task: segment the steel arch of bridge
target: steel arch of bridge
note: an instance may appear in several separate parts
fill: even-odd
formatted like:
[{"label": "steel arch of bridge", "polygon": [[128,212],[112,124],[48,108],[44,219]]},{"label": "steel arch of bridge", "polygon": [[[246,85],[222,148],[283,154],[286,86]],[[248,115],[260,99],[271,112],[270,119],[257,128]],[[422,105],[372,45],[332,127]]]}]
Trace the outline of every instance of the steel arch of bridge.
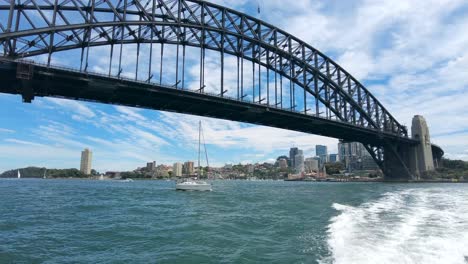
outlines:
[{"label": "steel arch of bridge", "polygon": [[[398,123],[395,119],[369,91],[353,77],[336,63],[314,48],[295,37],[267,23],[233,10],[207,2],[193,0],[18,0],[7,0],[5,5],[0,5],[0,12],[8,12],[8,21],[0,21],[0,47],[3,51],[3,55],[12,58],[24,58],[48,53],[48,64],[53,53],[73,49],[81,49],[81,69],[87,70],[88,53],[91,47],[106,45],[111,46],[111,52],[119,53],[119,69],[121,69],[122,51],[121,46],[132,43],[138,45],[136,74],[138,74],[138,60],[140,44],[147,43],[158,43],[163,46],[168,44],[181,46],[184,51],[186,46],[200,47],[200,92],[204,90],[204,63],[205,49],[214,50],[221,52],[221,67],[224,67],[224,54],[237,56],[238,66],[246,60],[259,65],[258,71],[260,77],[260,65],[275,74],[275,80],[277,75],[290,81],[293,90],[297,85],[304,90],[303,109],[296,109],[295,97],[290,98],[292,110],[308,114],[314,109],[316,116],[352,124],[359,127],[374,130],[378,133],[387,133],[403,137],[409,136],[406,127]],[[264,104],[260,82],[257,90],[253,89],[254,99],[258,97],[257,103]],[[242,100],[244,96],[242,85],[238,79],[237,99]],[[316,105],[307,105],[306,96],[314,96]],[[276,98],[275,102],[265,102],[277,107],[282,107],[282,102]],[[224,95],[223,81],[224,73],[222,68],[220,96]],[[69,21],[69,14],[79,17],[79,22]],[[151,62],[148,74],[148,81],[152,78]],[[319,104],[327,108],[324,113],[319,111]],[[114,55],[110,55],[109,74]]]},{"label": "steel arch of bridge", "polygon": [[[417,145],[418,141],[408,138],[407,128],[399,123],[365,87],[335,62],[316,49],[284,31],[262,21],[231,9],[203,1],[193,0],[0,0],[0,59],[17,60],[19,69],[24,66],[28,68],[21,59],[42,55],[46,56],[46,67],[52,69],[51,61],[52,55],[63,51],[80,50],[80,72],[89,77],[88,64],[91,47],[109,46],[108,77],[109,83],[116,78],[122,80],[123,46],[129,44],[136,45],[135,85],[143,79],[150,86],[155,84],[152,63],[155,43],[159,46],[160,53],[159,72],[159,87],[171,87],[177,90],[187,90],[185,80],[186,48],[197,47],[199,51],[199,86],[195,88],[198,93],[207,95],[205,79],[206,51],[217,51],[220,57],[220,81],[218,97],[235,100],[241,103],[249,103],[268,108],[289,111],[304,116],[324,119],[351,126],[343,130],[364,130],[374,138],[371,142],[362,135],[354,141],[362,142],[384,173],[393,173],[385,161],[392,160],[388,164],[396,164],[403,169],[397,173],[409,175],[407,154],[409,146]],[[166,45],[177,46],[175,78],[174,85],[162,82],[164,49]],[[225,95],[225,59],[228,55],[237,59],[237,93],[233,96]],[[140,73],[140,46],[150,45],[149,63],[146,76],[142,77]],[[244,84],[245,74],[244,61],[252,63],[252,86],[250,91]],[[283,77],[289,85],[289,96],[283,94]],[[442,149],[433,145],[440,158],[443,154]],[[118,63],[117,74],[112,68]],[[303,96],[297,96],[296,86]],[[266,97],[261,85],[266,86]]]}]

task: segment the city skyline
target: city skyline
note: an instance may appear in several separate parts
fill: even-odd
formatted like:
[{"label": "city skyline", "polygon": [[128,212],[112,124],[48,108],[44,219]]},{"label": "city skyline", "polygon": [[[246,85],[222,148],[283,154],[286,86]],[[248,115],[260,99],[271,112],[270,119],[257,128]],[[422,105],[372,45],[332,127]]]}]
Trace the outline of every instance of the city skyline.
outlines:
[{"label": "city skyline", "polygon": [[[275,159],[271,158],[266,161],[243,163],[231,163],[217,164],[217,166],[208,166],[212,168],[223,168],[235,165],[251,166],[264,164],[267,163],[282,168],[291,168],[293,172],[300,173],[307,171],[306,164],[307,161],[313,160],[317,165],[313,165],[308,167],[318,167],[320,158],[319,156],[315,156],[305,157],[302,150],[295,147],[289,149],[290,155],[293,150],[294,153],[293,165],[289,165],[287,160],[281,157],[286,157],[283,154]],[[171,168],[176,171],[177,171],[176,176],[190,175],[194,175],[198,168],[193,160],[187,160],[189,161],[182,162],[178,161],[172,164],[157,163],[157,161],[146,162],[146,165],[136,167],[128,171],[135,171],[144,169],[148,172],[156,172],[160,166]],[[92,160],[93,158],[91,149],[86,149],[81,152],[80,171],[89,175],[92,169]],[[120,171],[112,170],[106,171],[97,171],[100,173],[115,173]],[[341,159],[332,161],[330,159],[327,163],[341,162]],[[329,156],[335,155],[337,158],[340,154],[329,154]],[[321,145],[316,145],[316,147],[324,147]],[[341,147],[338,144],[338,149]]]},{"label": "city skyline", "polygon": [[[331,2],[314,5],[308,2],[296,1],[287,6],[277,1],[263,1],[259,15],[256,4],[245,1],[213,1],[235,8],[285,29],[329,55],[364,84],[400,122],[409,126],[413,114],[421,114],[428,120],[433,143],[441,145],[449,158],[468,160],[468,115],[465,110],[465,103],[468,99],[468,76],[458,69],[468,68],[468,52],[464,48],[468,42],[468,38],[464,32],[468,23],[462,12],[455,12],[464,2],[456,1],[448,8],[442,8],[435,2],[427,7],[426,1],[398,2],[388,2],[392,7],[380,17],[374,17],[362,25],[359,17],[369,12],[378,13],[369,1],[364,1],[359,5],[348,6],[345,13]],[[304,150],[304,157],[312,157],[317,144],[328,146],[329,153],[336,153],[338,140],[277,129],[234,122],[184,115],[116,106],[47,98],[36,98],[31,105],[21,103],[21,97],[1,94],[0,99],[0,111],[5,114],[0,117],[0,153],[4,154],[0,163],[0,171],[32,165],[63,168],[76,166],[80,151],[85,148],[95,149],[95,168],[101,171],[113,169],[124,170],[134,168],[147,161],[156,160],[167,164],[187,160],[195,160],[196,130],[198,120],[203,120],[210,159],[210,164],[217,165],[228,163],[251,163],[269,161],[280,155],[285,155],[291,146],[296,146]],[[75,63],[62,56],[52,57],[55,64],[75,67]],[[100,66],[98,53],[94,50],[92,71],[99,71]],[[303,30],[301,21],[315,21],[314,27]],[[428,16],[433,18],[427,28],[421,26]],[[280,18],[294,13],[294,19],[286,20]],[[281,14],[274,12],[280,5],[282,10]],[[440,22],[449,19],[451,23]],[[334,32],[328,30],[332,25]],[[405,58],[402,62],[396,58]],[[433,50],[434,45],[440,49]]]},{"label": "city skyline", "polygon": [[[291,131],[209,118],[117,106],[113,106],[49,98],[38,98],[31,104],[24,104],[15,108],[20,119],[32,120],[35,126],[31,128],[20,123],[13,123],[16,127],[9,126],[8,131],[2,132],[3,138],[0,142],[0,150],[13,154],[0,164],[1,171],[19,167],[36,166],[64,168],[78,167],[81,149],[89,148],[94,150],[93,168],[99,171],[127,171],[141,166],[152,160],[166,164],[197,160],[198,120],[202,120],[204,127],[210,165],[221,166],[228,163],[235,164],[241,163],[274,162],[277,157],[287,153],[292,145],[301,146],[307,156],[314,156],[316,142],[324,142],[336,150],[337,139],[328,138]],[[12,105],[20,104],[15,96],[1,95],[2,101]],[[261,134],[271,134],[272,138],[262,137]],[[59,120],[45,120],[51,116]],[[38,138],[30,139],[31,134]],[[206,163],[204,156],[201,163]],[[238,142],[244,143],[238,146]]]}]

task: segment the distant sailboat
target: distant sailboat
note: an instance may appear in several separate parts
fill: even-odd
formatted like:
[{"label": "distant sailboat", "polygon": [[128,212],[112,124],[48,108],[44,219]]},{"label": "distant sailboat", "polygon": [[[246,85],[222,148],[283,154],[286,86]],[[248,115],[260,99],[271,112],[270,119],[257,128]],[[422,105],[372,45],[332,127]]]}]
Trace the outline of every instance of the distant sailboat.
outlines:
[{"label": "distant sailboat", "polygon": [[44,170],[43,179],[44,179],[48,178],[46,177],[46,173],[47,169]]},{"label": "distant sailboat", "polygon": [[20,179],[21,177],[20,171],[18,169],[17,174],[17,178]]},{"label": "distant sailboat", "polygon": [[[199,180],[201,175],[200,156],[200,150],[202,130],[201,121],[199,123],[199,132],[198,153],[198,165],[197,180],[184,180],[176,183],[176,190],[189,191],[212,191],[212,187],[211,183]],[[206,145],[204,139],[204,135],[203,138],[206,158],[208,164],[208,156],[206,149]],[[209,168],[209,164],[206,165],[208,165]]]}]

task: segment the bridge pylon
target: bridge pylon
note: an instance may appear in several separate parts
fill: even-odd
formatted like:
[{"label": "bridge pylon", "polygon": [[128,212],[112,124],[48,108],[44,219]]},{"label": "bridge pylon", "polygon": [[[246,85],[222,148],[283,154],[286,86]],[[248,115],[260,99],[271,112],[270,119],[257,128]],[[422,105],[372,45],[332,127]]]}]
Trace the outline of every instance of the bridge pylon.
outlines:
[{"label": "bridge pylon", "polygon": [[416,145],[389,143],[384,146],[385,158],[383,162],[384,173],[387,180],[419,180],[422,174],[428,171],[433,171],[435,168],[434,163],[434,159],[437,160],[433,155],[429,131],[426,121],[421,115],[415,115],[412,121],[412,139],[419,141]]},{"label": "bridge pylon", "polygon": [[413,147],[412,151],[411,160],[410,167],[411,165],[411,170],[415,176],[419,178],[421,174],[427,171],[432,171],[435,169],[429,130],[426,121],[423,116],[415,115],[412,121],[412,138],[418,140],[419,144]]}]

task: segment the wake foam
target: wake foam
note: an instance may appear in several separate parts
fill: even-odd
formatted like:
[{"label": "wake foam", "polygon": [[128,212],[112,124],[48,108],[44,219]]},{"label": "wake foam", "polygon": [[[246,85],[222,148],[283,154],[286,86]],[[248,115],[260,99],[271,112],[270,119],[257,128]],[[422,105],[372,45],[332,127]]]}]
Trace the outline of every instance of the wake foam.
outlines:
[{"label": "wake foam", "polygon": [[328,228],[328,238],[327,242],[331,255],[328,259],[322,259],[320,263],[373,263],[422,263],[426,264],[435,263],[457,263],[466,264],[468,253],[468,193],[459,190],[431,188],[433,189],[414,189],[391,193],[387,193],[379,200],[356,207],[333,203],[333,209],[340,211],[339,215],[331,219]]}]

